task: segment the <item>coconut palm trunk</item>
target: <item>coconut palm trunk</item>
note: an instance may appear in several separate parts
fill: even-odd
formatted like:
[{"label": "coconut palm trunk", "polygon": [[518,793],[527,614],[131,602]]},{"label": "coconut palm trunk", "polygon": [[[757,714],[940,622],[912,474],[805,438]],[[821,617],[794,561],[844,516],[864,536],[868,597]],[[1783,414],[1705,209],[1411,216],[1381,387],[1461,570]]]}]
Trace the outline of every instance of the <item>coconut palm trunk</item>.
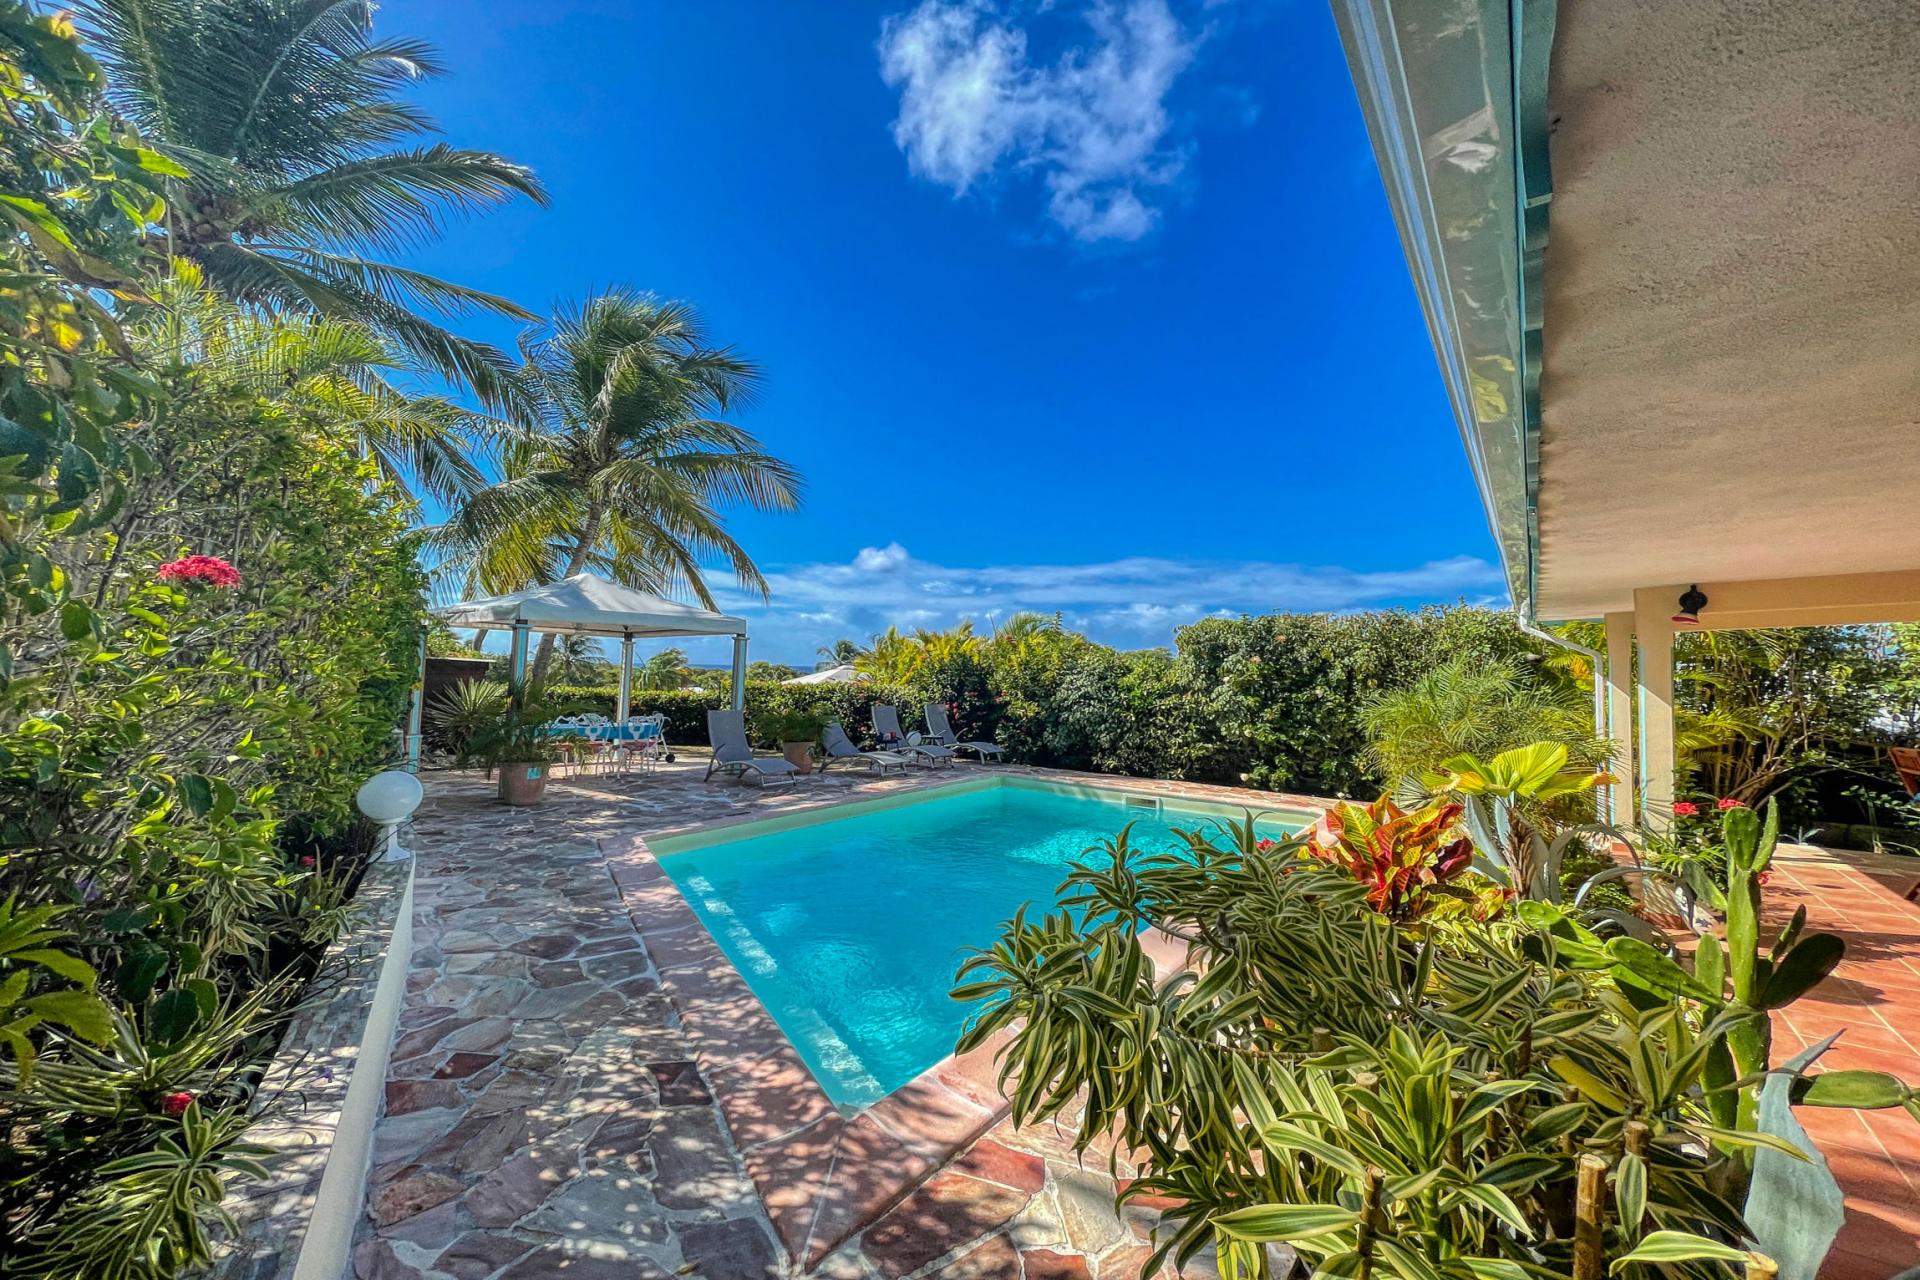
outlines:
[{"label": "coconut palm trunk", "polygon": [[[605,516],[605,505],[597,502],[590,507],[578,541],[561,577],[570,577],[583,571]],[[551,662],[556,640],[556,633],[546,632],[541,636],[528,685],[531,690],[543,688]]]}]

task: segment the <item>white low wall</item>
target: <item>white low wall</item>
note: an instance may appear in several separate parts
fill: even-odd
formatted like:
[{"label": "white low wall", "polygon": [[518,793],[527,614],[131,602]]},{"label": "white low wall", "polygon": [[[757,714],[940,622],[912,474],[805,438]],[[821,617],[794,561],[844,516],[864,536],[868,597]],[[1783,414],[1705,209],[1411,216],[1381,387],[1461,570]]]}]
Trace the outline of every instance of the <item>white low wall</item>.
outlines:
[{"label": "white low wall", "polygon": [[261,1117],[246,1139],[267,1148],[268,1180],[236,1185],[225,1204],[241,1225],[239,1233],[213,1270],[218,1280],[339,1280],[348,1275],[353,1237],[366,1194],[374,1128],[382,1112],[388,1060],[404,995],[411,951],[413,860],[376,863],[368,872],[355,901],[361,908],[346,933],[328,950],[320,973],[321,994],[295,1017],[263,1081],[256,1105]]}]

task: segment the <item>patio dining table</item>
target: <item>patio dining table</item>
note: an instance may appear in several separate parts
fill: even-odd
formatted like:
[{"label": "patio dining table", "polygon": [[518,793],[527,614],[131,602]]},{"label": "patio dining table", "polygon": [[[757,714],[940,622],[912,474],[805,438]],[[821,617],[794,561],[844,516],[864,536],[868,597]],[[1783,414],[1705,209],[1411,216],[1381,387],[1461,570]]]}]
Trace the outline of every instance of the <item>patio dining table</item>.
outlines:
[{"label": "patio dining table", "polygon": [[[639,739],[641,735],[639,728],[629,725],[608,725],[591,726],[579,725],[550,725],[545,728],[546,735],[552,737],[578,736],[610,741],[629,741]],[[661,739],[662,734],[656,733],[648,736]]]}]

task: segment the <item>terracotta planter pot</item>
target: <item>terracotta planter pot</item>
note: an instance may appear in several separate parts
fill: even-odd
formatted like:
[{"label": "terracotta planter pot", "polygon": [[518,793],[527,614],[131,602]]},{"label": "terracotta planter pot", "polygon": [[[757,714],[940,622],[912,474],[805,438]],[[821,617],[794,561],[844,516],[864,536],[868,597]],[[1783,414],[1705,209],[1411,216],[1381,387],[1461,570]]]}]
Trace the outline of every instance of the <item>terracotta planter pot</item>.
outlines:
[{"label": "terracotta planter pot", "polygon": [[788,761],[795,765],[799,773],[807,774],[812,772],[811,742],[786,742],[782,744],[782,752]]},{"label": "terracotta planter pot", "polygon": [[539,803],[544,795],[550,766],[545,763],[509,763],[498,766],[499,778],[499,799],[508,805],[524,807]]}]

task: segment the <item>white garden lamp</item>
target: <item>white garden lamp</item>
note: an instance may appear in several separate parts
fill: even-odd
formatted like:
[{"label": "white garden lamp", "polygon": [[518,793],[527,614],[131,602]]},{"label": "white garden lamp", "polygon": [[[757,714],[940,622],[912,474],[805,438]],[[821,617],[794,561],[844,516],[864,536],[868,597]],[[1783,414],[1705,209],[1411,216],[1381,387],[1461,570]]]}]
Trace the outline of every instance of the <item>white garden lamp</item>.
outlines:
[{"label": "white garden lamp", "polygon": [[417,777],[405,770],[387,770],[375,775],[361,786],[356,795],[356,806],[369,819],[380,826],[382,839],[387,846],[386,861],[399,861],[411,856],[410,851],[399,845],[395,836],[397,826],[411,816],[423,800],[424,791]]}]

